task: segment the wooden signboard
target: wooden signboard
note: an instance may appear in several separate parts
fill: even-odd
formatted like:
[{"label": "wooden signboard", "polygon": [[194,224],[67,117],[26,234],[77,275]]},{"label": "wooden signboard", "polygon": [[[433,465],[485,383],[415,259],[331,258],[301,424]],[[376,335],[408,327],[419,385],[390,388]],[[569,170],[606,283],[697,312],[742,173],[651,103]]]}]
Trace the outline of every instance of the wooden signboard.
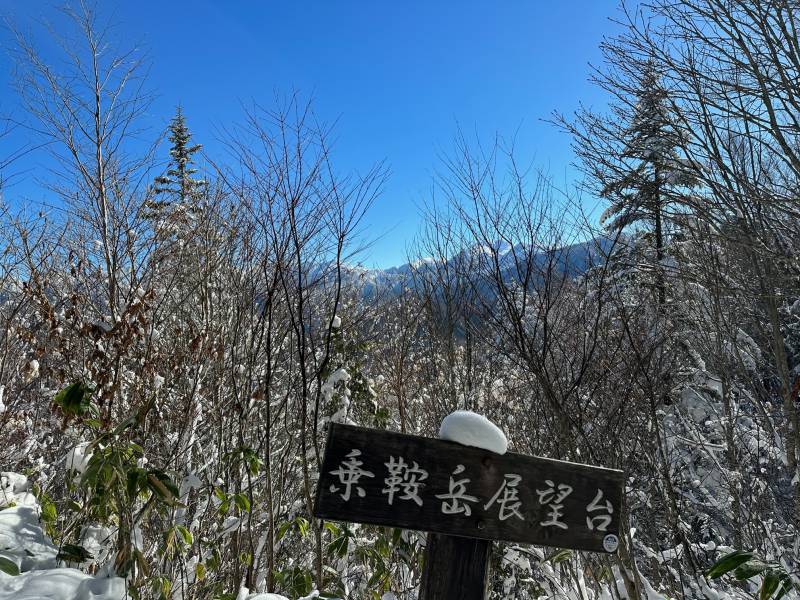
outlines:
[{"label": "wooden signboard", "polygon": [[[315,512],[318,518],[389,526],[445,534],[429,537],[427,562],[452,562],[453,543],[468,555],[479,554],[469,572],[480,571],[479,578],[484,581],[488,546],[483,540],[499,540],[602,552],[615,552],[618,545],[619,514],[622,497],[623,475],[621,471],[511,453],[500,455],[484,450],[441,440],[337,424],[331,424],[324,460],[318,483]],[[462,547],[448,536],[473,539]],[[457,596],[428,594],[424,598],[448,598]],[[437,545],[442,556],[430,556]]]}]

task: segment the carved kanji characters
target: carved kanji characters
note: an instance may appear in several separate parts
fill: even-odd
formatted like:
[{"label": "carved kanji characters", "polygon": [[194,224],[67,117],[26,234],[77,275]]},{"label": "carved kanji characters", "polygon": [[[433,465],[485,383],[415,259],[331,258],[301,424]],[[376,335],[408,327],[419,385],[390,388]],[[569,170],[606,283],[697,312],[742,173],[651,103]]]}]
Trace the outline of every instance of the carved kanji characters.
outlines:
[{"label": "carved kanji characters", "polygon": [[[471,481],[467,478],[455,480],[453,476],[463,473],[465,469],[464,465],[459,464],[450,476],[448,493],[436,495],[436,498],[443,500],[441,507],[442,514],[458,514],[462,513],[466,516],[471,516],[471,508],[468,502],[478,502],[477,498],[466,493],[467,489],[465,485]],[[449,504],[446,500],[450,500]]]},{"label": "carved kanji characters", "polygon": [[389,476],[384,479],[385,486],[381,493],[388,495],[388,503],[392,505],[395,495],[399,492],[399,499],[407,500],[411,500],[421,507],[424,501],[419,497],[420,488],[428,477],[428,472],[420,467],[415,460],[411,466],[401,457],[395,458],[390,455],[390,460],[385,464],[389,472]]},{"label": "carved kanji characters", "polygon": [[[351,492],[354,487],[358,496],[365,497],[365,490],[356,484],[363,477],[374,477],[374,473],[361,469],[363,462],[357,458],[361,455],[361,450],[353,449],[347,456],[347,460],[343,461],[339,467],[330,474],[338,476],[340,484],[344,486],[344,492],[340,495],[345,502],[349,501],[351,496]],[[330,492],[338,492],[340,488],[335,485],[330,485]]]},{"label": "carved kanji characters", "polygon": [[499,506],[499,518],[502,522],[514,515],[521,520],[525,518],[520,514],[519,509],[522,503],[519,499],[517,487],[521,480],[521,476],[516,474],[506,474],[500,487],[494,495],[484,507],[484,510],[488,510],[490,506],[496,502]]},{"label": "carved kanji characters", "polygon": [[564,522],[560,520],[563,515],[563,500],[572,493],[573,489],[571,486],[562,483],[557,486],[550,480],[545,480],[547,488],[543,490],[536,490],[540,504],[548,506],[547,519],[539,523],[544,527],[555,526],[566,530],[569,527]]},{"label": "carved kanji characters", "polygon": [[606,531],[612,520],[613,506],[609,500],[603,501],[603,494],[602,490],[598,489],[596,496],[586,509],[587,513],[597,512],[600,514],[590,515],[586,516],[587,527],[591,530]]}]

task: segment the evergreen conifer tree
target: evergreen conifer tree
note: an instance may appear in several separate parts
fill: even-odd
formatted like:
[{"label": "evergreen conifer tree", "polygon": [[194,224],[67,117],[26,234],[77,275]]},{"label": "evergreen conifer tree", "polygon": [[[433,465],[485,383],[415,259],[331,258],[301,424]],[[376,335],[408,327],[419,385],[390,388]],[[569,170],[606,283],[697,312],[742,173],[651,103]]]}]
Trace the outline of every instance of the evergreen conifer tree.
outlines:
[{"label": "evergreen conifer tree", "polygon": [[168,138],[171,143],[169,153],[170,159],[164,174],[155,178],[150,199],[146,202],[144,215],[151,223],[157,242],[153,255],[159,274],[169,282],[164,287],[171,290],[175,304],[180,305],[191,298],[190,305],[199,301],[195,296],[206,269],[203,249],[208,248],[209,236],[213,235],[211,226],[212,214],[208,201],[210,190],[208,181],[194,177],[198,170],[194,163],[194,157],[202,146],[192,143],[192,136],[182,111],[179,106],[168,128]]},{"label": "evergreen conifer tree", "polygon": [[192,135],[187,125],[186,120],[179,106],[168,128],[169,132],[168,140],[172,143],[169,153],[171,158],[165,174],[155,179],[154,198],[147,203],[153,215],[163,218],[178,218],[178,214],[194,211],[196,204],[204,193],[207,186],[207,181],[192,177],[197,173],[193,157],[201,148],[201,144],[191,144]]},{"label": "evergreen conifer tree", "polygon": [[674,122],[672,114],[667,102],[667,93],[663,88],[656,73],[649,68],[642,77],[638,97],[629,126],[624,132],[622,155],[626,170],[622,170],[606,183],[601,193],[612,202],[600,219],[609,231],[619,230],[636,222],[651,221],[656,229],[656,248],[663,248],[664,234],[662,228],[665,208],[670,202],[669,187],[691,183],[685,166],[679,155],[681,134]]},{"label": "evergreen conifer tree", "polygon": [[670,207],[676,204],[694,180],[686,160],[682,158],[682,132],[669,105],[668,96],[653,65],[647,63],[641,76],[628,125],[620,130],[620,154],[613,168],[605,170],[600,194],[611,202],[599,220],[608,232],[619,232],[629,225],[646,224],[652,227],[652,246],[655,250],[659,304],[666,302],[661,264],[664,258],[671,212]]}]

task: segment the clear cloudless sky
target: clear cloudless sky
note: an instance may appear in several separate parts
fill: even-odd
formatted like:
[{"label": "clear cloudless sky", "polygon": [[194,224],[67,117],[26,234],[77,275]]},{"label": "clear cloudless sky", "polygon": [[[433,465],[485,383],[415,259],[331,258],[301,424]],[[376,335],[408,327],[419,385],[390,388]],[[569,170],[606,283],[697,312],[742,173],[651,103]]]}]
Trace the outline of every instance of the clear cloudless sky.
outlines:
[{"label": "clear cloudless sky", "polygon": [[[568,137],[544,121],[556,110],[570,114],[580,102],[601,109],[607,97],[588,81],[591,65],[600,63],[599,42],[618,28],[609,18],[617,16],[617,0],[185,0],[101,0],[96,4],[102,16],[119,25],[115,31],[122,46],[136,44],[145,47],[151,61],[149,85],[158,94],[148,117],[154,138],[181,103],[195,138],[211,156],[223,148],[217,139],[220,127],[242,120],[242,104],[254,100],[270,105],[277,94],[295,91],[313,97],[315,113],[325,122],[337,121],[334,158],[338,169],[365,171],[377,161],[385,160],[391,175],[380,198],[367,217],[366,232],[377,240],[363,259],[366,265],[385,267],[400,264],[419,225],[419,206],[431,193],[432,179],[458,128],[487,140],[496,133],[514,139],[520,160],[548,171],[558,184],[575,179]],[[52,2],[33,0],[0,0],[0,14],[23,28],[42,34],[33,21],[42,17],[61,25]],[[31,185],[28,173],[40,171],[46,156],[36,151],[14,165],[14,170],[26,170],[4,194],[6,199],[42,200],[47,192]],[[0,112],[20,114],[10,85],[12,64],[6,52],[0,58]],[[0,156],[8,155],[31,134],[20,130],[0,141]],[[3,32],[5,48],[13,44],[7,30]]]}]

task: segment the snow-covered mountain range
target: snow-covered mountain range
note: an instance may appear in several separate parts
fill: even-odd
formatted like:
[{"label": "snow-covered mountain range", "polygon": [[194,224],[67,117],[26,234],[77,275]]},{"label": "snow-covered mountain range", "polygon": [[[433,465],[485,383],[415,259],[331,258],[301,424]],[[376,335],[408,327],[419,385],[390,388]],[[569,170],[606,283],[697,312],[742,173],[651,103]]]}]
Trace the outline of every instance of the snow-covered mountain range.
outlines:
[{"label": "snow-covered mountain range", "polygon": [[607,237],[567,245],[554,250],[529,252],[524,244],[512,246],[505,242],[496,244],[495,249],[488,246],[474,246],[451,257],[444,262],[440,259],[429,257],[387,268],[370,268],[359,265],[344,265],[345,281],[362,286],[364,296],[369,297],[379,293],[392,295],[399,293],[403,286],[413,285],[413,275],[423,276],[436,272],[457,272],[462,269],[474,268],[476,264],[486,265],[487,261],[482,258],[478,260],[475,255],[482,252],[488,255],[489,265],[495,261],[494,253],[504,277],[510,280],[516,279],[528,263],[529,257],[534,263],[533,273],[541,273],[547,270],[549,262],[557,272],[577,276],[601,262],[611,249],[613,241]]}]

